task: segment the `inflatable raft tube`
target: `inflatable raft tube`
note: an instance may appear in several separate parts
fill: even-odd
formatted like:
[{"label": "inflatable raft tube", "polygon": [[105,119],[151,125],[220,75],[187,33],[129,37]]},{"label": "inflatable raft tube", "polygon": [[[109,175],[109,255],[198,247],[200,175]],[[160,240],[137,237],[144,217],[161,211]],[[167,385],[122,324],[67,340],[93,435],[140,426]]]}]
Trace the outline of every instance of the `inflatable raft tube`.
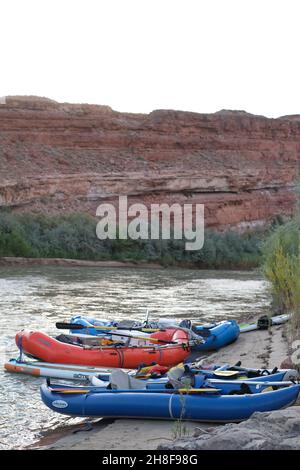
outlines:
[{"label": "inflatable raft tube", "polygon": [[90,377],[109,374],[115,369],[79,366],[68,364],[59,364],[34,361],[20,361],[16,359],[12,359],[4,364],[4,368],[7,372],[24,374],[39,377],[45,377],[70,380],[90,380]]},{"label": "inflatable raft tube", "polygon": [[258,411],[263,412],[281,409],[293,404],[298,400],[300,385],[294,385],[276,390],[248,395],[222,395],[218,393],[201,393],[197,394],[191,393],[184,395],[178,393],[143,391],[118,391],[106,390],[99,392],[73,392],[71,386],[67,392],[61,392],[61,386],[49,386],[45,384],[41,388],[41,397],[45,405],[54,411],[70,416],[90,417],[161,419],[174,420],[178,419],[208,422],[238,422],[249,418],[253,413]]},{"label": "inflatable raft tube", "polygon": [[[102,380],[109,381],[111,372],[118,369],[114,368],[105,368],[79,365],[50,363],[37,361],[21,361],[18,359],[11,359],[4,364],[4,368],[7,372],[24,374],[39,377],[43,377],[82,381],[86,380],[90,381],[92,377],[98,377]],[[242,377],[243,380],[268,381],[283,381],[296,380],[300,377],[296,370],[288,369],[276,370],[275,374],[272,370],[266,371],[266,375],[250,377],[247,376],[248,371],[255,371],[255,369],[240,368],[239,373],[235,376],[229,375],[226,380],[238,379]],[[217,370],[195,370],[195,374],[201,374],[207,378],[216,379],[222,379]],[[122,369],[134,376],[136,373],[136,369]],[[164,377],[159,379],[162,380],[168,380]]]}]

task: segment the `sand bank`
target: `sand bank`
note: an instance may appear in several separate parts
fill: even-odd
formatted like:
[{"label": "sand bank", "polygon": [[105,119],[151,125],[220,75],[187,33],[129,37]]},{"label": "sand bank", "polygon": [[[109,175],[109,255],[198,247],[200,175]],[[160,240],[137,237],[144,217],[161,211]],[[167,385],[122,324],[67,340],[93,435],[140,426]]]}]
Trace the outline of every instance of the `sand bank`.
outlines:
[{"label": "sand bank", "polygon": [[36,258],[14,257],[0,257],[0,266],[51,266],[74,267],[101,267],[126,268],[130,267],[139,268],[156,268],[164,269],[161,265],[157,263],[140,262],[128,261],[115,261],[111,260],[103,261],[94,261],[73,259],[55,258]]}]

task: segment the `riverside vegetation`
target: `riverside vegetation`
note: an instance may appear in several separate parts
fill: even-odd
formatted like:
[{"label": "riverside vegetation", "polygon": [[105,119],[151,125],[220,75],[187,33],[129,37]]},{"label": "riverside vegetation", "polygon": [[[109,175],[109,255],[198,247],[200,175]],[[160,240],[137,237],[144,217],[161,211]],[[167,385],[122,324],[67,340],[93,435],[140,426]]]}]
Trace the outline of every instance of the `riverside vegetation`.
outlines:
[{"label": "riverside vegetation", "polygon": [[300,331],[300,186],[298,183],[298,200],[294,217],[282,225],[274,227],[264,244],[263,249],[263,256],[264,260],[263,267],[264,274],[266,278],[271,284],[271,289],[273,301],[273,309],[278,313],[288,313],[292,315],[292,321],[293,335]]},{"label": "riverside vegetation", "polygon": [[300,213],[294,219],[279,227],[275,230],[265,242],[264,251],[264,265],[263,267],[265,276],[271,284],[271,289],[273,300],[273,309],[278,313],[292,313],[293,325],[296,329],[300,329]]},{"label": "riverside vegetation", "polygon": [[212,269],[249,269],[259,266],[261,260],[264,232],[252,232],[242,235],[232,231],[221,233],[206,229],[204,248],[199,251],[185,251],[184,246],[185,240],[119,240],[99,240],[96,235],[96,219],[86,214],[76,213],[56,216],[28,213],[21,214],[8,211],[0,211],[0,256],[11,256],[37,258],[70,258],[83,260],[100,260],[139,261],[157,262],[166,266],[178,265]]}]

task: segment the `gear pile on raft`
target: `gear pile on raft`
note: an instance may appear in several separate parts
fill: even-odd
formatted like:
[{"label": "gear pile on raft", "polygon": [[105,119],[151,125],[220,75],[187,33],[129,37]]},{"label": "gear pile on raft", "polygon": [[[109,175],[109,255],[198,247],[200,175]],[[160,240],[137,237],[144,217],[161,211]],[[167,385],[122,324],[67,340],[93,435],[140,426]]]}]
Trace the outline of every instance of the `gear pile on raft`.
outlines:
[{"label": "gear pile on raft", "polygon": [[[129,321],[101,320],[80,316],[72,317],[70,322],[58,322],[55,327],[62,332],[54,338],[40,331],[23,330],[16,333],[16,344],[19,350],[18,358],[9,360],[3,367],[9,372],[45,377],[48,381],[41,386],[41,397],[45,405],[54,411],[68,416],[157,419],[179,419],[209,422],[237,422],[247,419],[256,411],[270,411],[284,408],[297,402],[300,395],[299,375],[295,369],[278,369],[244,368],[240,362],[233,364],[208,364],[198,355],[204,352],[217,350],[237,340],[240,334],[257,329],[265,329],[288,320],[288,314],[271,318],[264,316],[255,323],[238,325],[236,321],[230,320],[212,324],[197,325],[188,320],[177,321],[168,319],[148,322],[148,314],[145,322]],[[52,383],[53,378],[65,381],[62,383]]]}]

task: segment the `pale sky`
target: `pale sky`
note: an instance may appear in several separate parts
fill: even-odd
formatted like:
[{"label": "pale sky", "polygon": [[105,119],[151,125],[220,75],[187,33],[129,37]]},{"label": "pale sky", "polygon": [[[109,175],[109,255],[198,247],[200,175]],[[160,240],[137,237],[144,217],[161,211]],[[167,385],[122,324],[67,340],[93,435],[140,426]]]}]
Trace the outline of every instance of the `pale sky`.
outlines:
[{"label": "pale sky", "polygon": [[131,112],[149,112],[155,109],[176,109],[199,112],[214,112],[221,109],[242,109],[252,113],[275,117],[286,114],[300,114],[300,0],[54,0],[2,0],[0,4],[0,96],[13,95],[40,95],[64,102],[90,103],[109,105],[115,110]]}]

